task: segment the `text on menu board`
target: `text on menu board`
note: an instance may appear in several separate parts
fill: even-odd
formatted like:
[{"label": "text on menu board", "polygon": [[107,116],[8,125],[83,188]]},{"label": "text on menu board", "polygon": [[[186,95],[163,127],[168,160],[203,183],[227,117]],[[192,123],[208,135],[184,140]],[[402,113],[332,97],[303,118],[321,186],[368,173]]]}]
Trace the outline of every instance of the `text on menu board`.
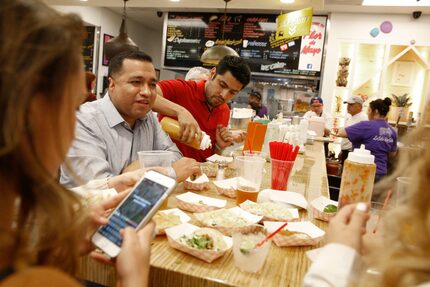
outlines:
[{"label": "text on menu board", "polygon": [[310,33],[304,36],[291,39],[276,39],[276,32],[277,27],[276,20],[277,15],[263,14],[252,15],[242,14],[227,14],[223,25],[225,15],[214,13],[201,13],[169,12],[167,19],[167,23],[163,38],[165,42],[164,55],[164,67],[169,68],[186,69],[196,66],[203,66],[200,57],[205,50],[215,45],[227,45],[235,50],[239,55],[247,60],[253,72],[274,74],[320,76],[327,21],[327,16],[313,16]]}]

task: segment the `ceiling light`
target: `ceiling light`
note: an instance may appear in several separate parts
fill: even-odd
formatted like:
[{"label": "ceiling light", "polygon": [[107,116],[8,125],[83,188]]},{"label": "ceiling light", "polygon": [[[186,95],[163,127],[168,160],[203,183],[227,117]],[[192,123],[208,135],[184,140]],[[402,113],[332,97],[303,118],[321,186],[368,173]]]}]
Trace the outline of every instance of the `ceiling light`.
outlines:
[{"label": "ceiling light", "polygon": [[122,20],[119,32],[119,35],[109,41],[105,45],[105,53],[108,60],[112,59],[116,55],[124,51],[135,51],[139,50],[139,48],[132,39],[128,37],[127,32],[126,17],[127,19],[126,10],[126,3],[128,0],[124,0],[123,15]]},{"label": "ceiling light", "polygon": [[362,5],[363,6],[396,6],[413,7],[417,7],[430,6],[430,0],[419,0],[421,1],[413,0],[363,0]]},{"label": "ceiling light", "polygon": [[170,0],[170,2],[180,2],[180,0]]},{"label": "ceiling light", "polygon": [[295,2],[295,0],[280,0],[280,2],[286,4],[290,4]]},{"label": "ceiling light", "polygon": [[[207,64],[213,65],[217,65],[220,60],[226,56],[235,56],[239,57],[239,56],[235,50],[225,45],[217,45],[205,50],[201,57],[200,61]],[[224,33],[226,21],[227,3],[232,0],[224,0],[225,2],[224,16],[224,20],[222,28],[222,36],[221,43],[223,42],[224,38]]]}]

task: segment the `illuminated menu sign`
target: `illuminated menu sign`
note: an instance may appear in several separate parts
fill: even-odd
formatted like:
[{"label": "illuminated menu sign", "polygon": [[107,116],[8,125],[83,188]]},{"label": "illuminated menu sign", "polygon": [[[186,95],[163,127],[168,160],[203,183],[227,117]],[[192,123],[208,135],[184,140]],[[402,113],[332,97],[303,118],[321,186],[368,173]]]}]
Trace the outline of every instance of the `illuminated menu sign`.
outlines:
[{"label": "illuminated menu sign", "polygon": [[224,14],[210,13],[180,13],[172,12],[168,14],[163,36],[164,46],[163,67],[177,69],[186,69],[196,66],[203,66],[200,57],[205,50],[215,45],[227,45],[235,50],[241,57],[245,58],[251,67],[252,72],[259,73],[293,75],[320,76],[326,30],[327,16],[312,16],[311,34],[291,39],[275,39],[277,26],[275,18],[279,15],[247,14],[227,14],[224,27]]}]

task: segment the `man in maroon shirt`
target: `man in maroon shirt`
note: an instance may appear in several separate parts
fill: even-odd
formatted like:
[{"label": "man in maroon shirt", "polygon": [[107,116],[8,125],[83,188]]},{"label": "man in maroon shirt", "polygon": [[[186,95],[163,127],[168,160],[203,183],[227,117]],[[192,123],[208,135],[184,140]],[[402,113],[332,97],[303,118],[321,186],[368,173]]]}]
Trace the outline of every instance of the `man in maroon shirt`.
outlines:
[{"label": "man in maroon shirt", "polygon": [[[218,65],[211,70],[211,76],[209,80],[196,82],[192,81],[186,81],[181,79],[161,81],[158,83],[157,94],[187,109],[193,116],[197,122],[200,128],[210,136],[212,144],[212,149],[202,150],[197,150],[180,142],[174,141],[184,156],[193,158],[202,162],[208,157],[215,153],[221,153],[223,149],[232,144],[234,140],[232,135],[227,128],[230,116],[230,110],[226,103],[232,100],[250,81],[251,72],[249,67],[242,58],[233,56],[226,56],[220,61]],[[166,102],[157,98],[156,102],[154,106],[159,110],[168,110],[168,107],[163,106]],[[195,135],[188,134],[193,131],[189,129],[182,131],[183,138],[190,138],[194,136],[200,137],[199,131],[195,131]],[[159,114],[159,120],[165,115]]]}]

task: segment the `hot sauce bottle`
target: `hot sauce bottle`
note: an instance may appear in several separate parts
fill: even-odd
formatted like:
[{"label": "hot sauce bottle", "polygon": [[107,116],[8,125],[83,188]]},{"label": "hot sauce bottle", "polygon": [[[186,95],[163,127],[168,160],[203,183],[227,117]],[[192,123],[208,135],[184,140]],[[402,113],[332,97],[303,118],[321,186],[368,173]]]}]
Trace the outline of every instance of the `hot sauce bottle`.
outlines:
[{"label": "hot sauce bottle", "polygon": [[[179,136],[179,129],[180,129],[178,121],[168,117],[163,117],[163,118],[160,122],[162,129],[173,139],[180,141]],[[189,143],[184,143],[196,149],[204,150],[212,147],[211,140],[209,136],[203,130],[202,132],[202,136],[199,141],[195,138],[193,142]]]},{"label": "hot sauce bottle", "polygon": [[339,195],[339,208],[345,205],[352,203],[364,202],[366,203],[370,202],[373,190],[374,180],[376,172],[376,166],[374,162],[374,157],[369,150],[366,150],[363,144],[359,149],[355,149],[347,155],[348,157],[344,164]]}]

